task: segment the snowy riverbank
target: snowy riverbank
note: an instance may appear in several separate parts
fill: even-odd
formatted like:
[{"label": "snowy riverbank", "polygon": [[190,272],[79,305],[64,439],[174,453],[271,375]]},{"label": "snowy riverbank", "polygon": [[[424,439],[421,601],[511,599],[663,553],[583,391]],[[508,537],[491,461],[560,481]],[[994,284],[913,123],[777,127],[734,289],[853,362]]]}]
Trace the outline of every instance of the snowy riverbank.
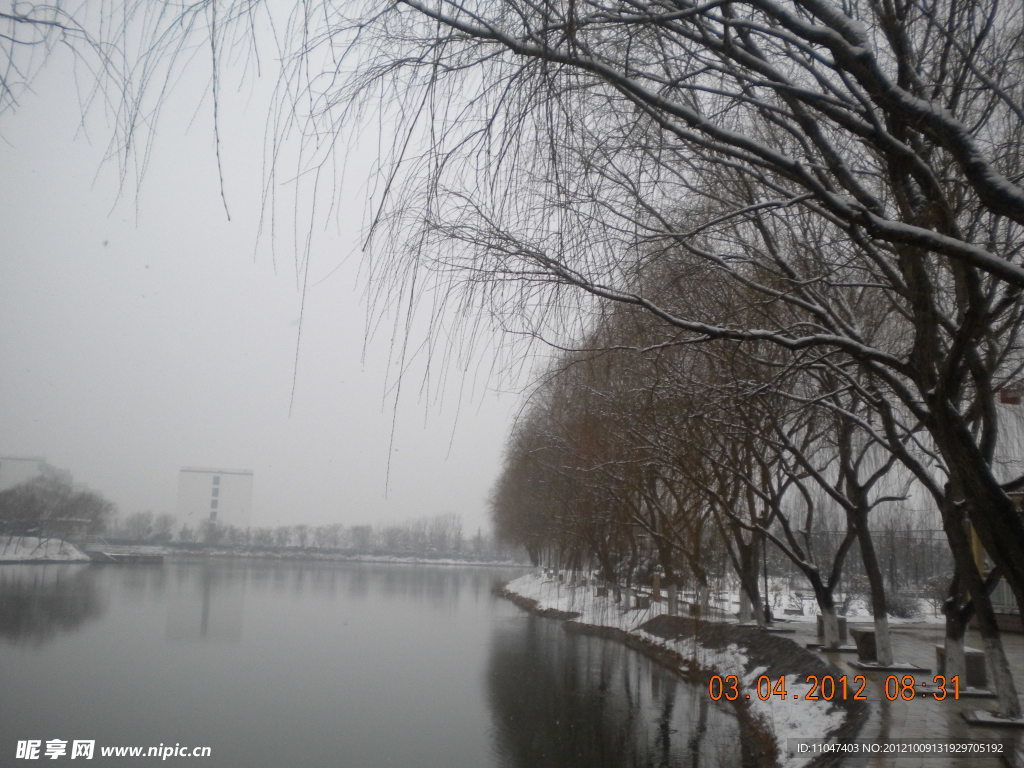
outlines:
[{"label": "snowy riverbank", "polygon": [[[810,757],[787,752],[788,739],[833,738],[842,730],[851,736],[864,714],[864,707],[849,706],[841,707],[825,701],[806,699],[811,687],[802,682],[807,674],[823,675],[835,672],[817,657],[790,640],[755,628],[726,623],[698,622],[690,618],[668,617],[666,602],[650,602],[650,608],[625,610],[609,596],[599,596],[597,587],[590,585],[568,585],[531,572],[505,585],[508,595],[527,601],[538,611],[568,619],[584,627],[618,631],[641,647],[668,652],[658,655],[676,665],[683,674],[705,685],[712,674],[733,675],[739,678],[740,706],[756,727],[774,737],[779,765],[785,768],[801,768],[814,764]],[[763,700],[756,695],[757,680],[766,674],[773,683],[785,676],[786,697],[772,695]]]},{"label": "snowy riverbank", "polygon": [[2,536],[0,540],[0,563],[78,562],[89,562],[89,557],[73,545],[60,539],[49,538],[43,539],[25,536]]},{"label": "snowy riverbank", "polygon": [[342,562],[429,565],[531,568],[529,564],[511,560],[485,560],[407,555],[369,554],[361,554],[291,549],[286,550],[238,549],[209,547],[195,548],[180,545],[166,546],[168,556],[176,560],[215,558],[228,558],[305,561],[322,562]]}]

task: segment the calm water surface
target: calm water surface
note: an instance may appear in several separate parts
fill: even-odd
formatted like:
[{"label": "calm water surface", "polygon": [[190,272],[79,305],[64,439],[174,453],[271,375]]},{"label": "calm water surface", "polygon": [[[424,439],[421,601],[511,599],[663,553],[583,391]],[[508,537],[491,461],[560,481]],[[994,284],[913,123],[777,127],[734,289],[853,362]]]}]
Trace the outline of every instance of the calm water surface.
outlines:
[{"label": "calm water surface", "polygon": [[[501,568],[241,561],[170,562],[162,566],[0,565],[0,765],[34,764],[14,759],[18,739],[93,739],[97,756],[85,765],[158,765],[160,759],[100,758],[99,746],[179,744],[211,747],[211,758],[166,761],[207,766],[340,766],[356,768],[630,768],[642,766],[736,766],[737,727],[730,713],[708,704],[706,690],[685,684],[641,656],[613,642],[571,635],[556,621],[534,617],[490,593],[493,583],[522,573]],[[80,764],[65,757],[45,764]]]}]

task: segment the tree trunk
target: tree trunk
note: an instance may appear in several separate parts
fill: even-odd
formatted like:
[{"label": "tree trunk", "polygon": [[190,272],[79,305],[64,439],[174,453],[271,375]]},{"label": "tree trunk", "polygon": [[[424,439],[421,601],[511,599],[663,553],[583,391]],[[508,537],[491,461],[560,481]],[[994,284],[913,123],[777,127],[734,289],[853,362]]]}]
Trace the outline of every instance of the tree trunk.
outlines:
[{"label": "tree trunk", "polygon": [[710,588],[706,582],[699,582],[697,585],[697,602],[700,607],[701,614],[704,618],[708,616],[710,605]]},{"label": "tree trunk", "polygon": [[760,595],[759,576],[759,548],[755,540],[748,544],[738,543],[740,572],[741,598],[744,596],[750,601],[752,614],[759,627],[766,627],[767,619],[764,610],[764,604]]},{"label": "tree trunk", "polygon": [[820,606],[823,626],[823,644],[825,648],[833,650],[839,648],[839,633],[838,618],[833,604],[829,606]]},{"label": "tree trunk", "polygon": [[966,665],[964,631],[966,627],[960,621],[952,620],[947,615],[946,630],[944,642],[944,674],[947,679],[958,676],[962,681],[966,680]]},{"label": "tree trunk", "polygon": [[741,622],[748,622],[753,620],[751,601],[745,590],[741,588],[739,594],[739,605],[738,620]]},{"label": "tree trunk", "polygon": [[839,624],[833,597],[830,590],[826,589],[820,584],[814,584],[815,596],[822,617],[823,637],[823,644],[824,648],[832,650],[838,649],[840,644],[839,635]]},{"label": "tree trunk", "polygon": [[988,665],[992,673],[994,686],[998,701],[999,713],[1007,718],[1021,718],[1022,710],[1010,667],[1001,641],[999,631],[987,592],[982,588],[976,593],[972,592],[972,601],[974,605]]},{"label": "tree trunk", "polygon": [[966,595],[962,587],[962,580],[957,569],[949,588],[949,593],[943,607],[945,618],[944,659],[944,668],[943,673],[948,679],[958,675],[962,681],[966,679],[965,635],[967,627],[967,620],[963,606],[966,601]]},{"label": "tree trunk", "polygon": [[741,601],[745,597],[750,606],[751,615],[759,627],[764,628],[767,624],[767,617],[765,613],[764,604],[762,600],[755,575],[753,582],[753,588],[741,588]]},{"label": "tree trunk", "polygon": [[994,685],[998,700],[999,714],[1007,718],[1018,719],[1022,718],[1022,710],[1010,667],[1002,643],[997,636],[983,636],[983,643],[987,661],[992,672]]},{"label": "tree trunk", "polygon": [[1015,598],[1019,610],[1024,616],[1024,521],[1017,506],[1006,494],[993,474],[991,463],[982,455],[959,414],[954,411],[947,401],[929,402],[934,414],[934,423],[929,429],[956,482],[957,497],[965,500],[969,517],[986,551],[994,563],[999,566]]},{"label": "tree trunk", "polygon": [[998,627],[985,584],[975,562],[964,520],[962,506],[951,499],[948,491],[942,505],[944,525],[958,571],[970,597],[983,641],[987,661],[993,676],[993,682],[998,700],[1000,714],[1007,717],[1020,718],[1022,713],[1020,703],[1010,668],[1001,641]]},{"label": "tree trunk", "polygon": [[874,624],[876,651],[876,659],[881,666],[891,666],[894,662],[894,657],[890,630],[888,622],[888,618],[886,614],[876,612],[874,618]]},{"label": "tree trunk", "polygon": [[867,513],[862,511],[853,521],[861,551],[862,561],[869,584],[874,624],[877,662],[883,666],[890,666],[894,663],[891,635],[888,622],[884,582],[877,556],[866,521]]}]

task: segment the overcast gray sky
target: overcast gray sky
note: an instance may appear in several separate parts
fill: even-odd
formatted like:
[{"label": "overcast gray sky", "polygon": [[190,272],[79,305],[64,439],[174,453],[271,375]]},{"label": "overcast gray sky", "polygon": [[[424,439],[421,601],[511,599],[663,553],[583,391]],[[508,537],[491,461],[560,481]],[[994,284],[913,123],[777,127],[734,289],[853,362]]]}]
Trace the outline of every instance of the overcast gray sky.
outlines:
[{"label": "overcast gray sky", "polygon": [[[450,512],[461,513],[469,530],[486,521],[486,500],[519,399],[488,383],[486,352],[467,380],[453,373],[439,403],[421,397],[422,358],[407,376],[397,413],[388,394],[390,328],[380,330],[364,355],[365,307],[358,249],[366,209],[364,187],[370,167],[366,151],[353,158],[333,216],[317,215],[293,412],[289,407],[301,298],[291,242],[292,216],[277,216],[281,235],[273,258],[267,236],[257,244],[265,97],[272,82],[227,98],[221,128],[226,192],[233,220],[227,221],[219,194],[210,112],[202,73],[179,83],[158,124],[151,160],[138,195],[132,184],[119,196],[117,163],[103,162],[111,129],[98,113],[80,130],[81,111],[67,56],[60,55],[45,68],[17,111],[0,117],[0,222],[4,231],[0,269],[0,455],[41,455],[115,501],[123,515],[139,510],[174,511],[178,468],[189,464],[254,470],[254,525],[379,522]],[[384,482],[393,414],[397,424],[389,485]],[[495,342],[482,338],[476,345],[484,351]]]}]

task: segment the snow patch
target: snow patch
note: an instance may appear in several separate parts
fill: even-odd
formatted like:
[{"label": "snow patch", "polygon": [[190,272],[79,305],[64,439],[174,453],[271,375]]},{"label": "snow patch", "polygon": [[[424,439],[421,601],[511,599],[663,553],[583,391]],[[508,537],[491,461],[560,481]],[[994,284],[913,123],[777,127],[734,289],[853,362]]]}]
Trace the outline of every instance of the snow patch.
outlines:
[{"label": "snow patch", "polygon": [[63,540],[51,538],[41,539],[37,537],[22,536],[0,537],[0,562],[89,562],[89,557],[73,545]]}]

